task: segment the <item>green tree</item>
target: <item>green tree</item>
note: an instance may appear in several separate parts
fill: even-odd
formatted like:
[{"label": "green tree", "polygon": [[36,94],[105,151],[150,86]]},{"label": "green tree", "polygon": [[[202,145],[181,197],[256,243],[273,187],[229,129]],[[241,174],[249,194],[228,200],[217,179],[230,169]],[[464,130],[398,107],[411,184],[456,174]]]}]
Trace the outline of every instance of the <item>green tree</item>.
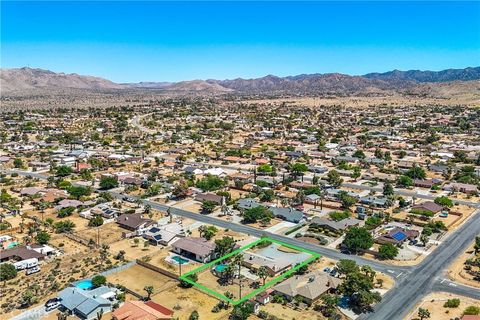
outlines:
[{"label": "green tree", "polygon": [[209,226],[203,225],[198,228],[198,229],[201,237],[206,238],[204,239],[209,240],[214,237],[218,230],[215,226]]},{"label": "green tree", "polygon": [[88,196],[91,195],[92,191],[92,189],[91,187],[79,186],[72,186],[68,188],[68,192],[70,195],[76,199],[79,199],[84,196]]},{"label": "green tree", "polygon": [[56,168],[56,175],[60,177],[64,177],[68,176],[73,173],[73,168],[65,165],[61,165]]},{"label": "green tree", "polygon": [[80,177],[85,181],[91,181],[93,178],[93,176],[90,170],[88,169],[81,169],[79,173]]},{"label": "green tree", "polygon": [[349,297],[350,298],[349,303],[353,310],[362,312],[371,308],[371,305],[382,300],[379,292],[373,291],[374,287],[375,272],[368,266],[362,266],[359,270],[347,273],[343,282],[338,287],[339,292]]},{"label": "green tree", "polygon": [[365,159],[366,158],[365,154],[362,150],[358,149],[352,154],[353,157],[361,159]]},{"label": "green tree", "polygon": [[418,316],[420,319],[421,320],[425,319],[430,318],[431,315],[430,314],[429,310],[424,308],[419,308],[418,312]]},{"label": "green tree", "polygon": [[269,275],[269,273],[266,267],[265,266],[261,266],[258,270],[257,272],[257,276],[260,277],[263,281],[263,285],[265,285],[265,282]]},{"label": "green tree", "polygon": [[405,174],[407,176],[413,179],[425,179],[426,177],[426,173],[424,169],[420,167],[416,166],[414,166],[414,167],[408,170]]},{"label": "green tree", "polygon": [[28,290],[24,292],[21,297],[21,305],[26,307],[30,306],[34,304],[38,301],[38,297],[30,290]]},{"label": "green tree", "polygon": [[221,188],[225,185],[225,181],[222,179],[216,176],[211,175],[207,175],[197,182],[196,186],[201,189],[205,191],[212,191],[217,190]]},{"label": "green tree", "polygon": [[24,168],[24,164],[22,159],[20,158],[15,158],[13,162],[14,167],[17,168]]},{"label": "green tree", "polygon": [[195,310],[190,314],[189,319],[190,320],[197,320],[199,319],[199,315],[198,311]]},{"label": "green tree", "polygon": [[101,178],[100,183],[100,188],[104,190],[106,190],[118,187],[118,182],[116,178],[112,176],[105,176]]},{"label": "green tree", "polygon": [[208,214],[212,213],[217,205],[216,201],[206,200],[202,202],[201,209],[203,213]]},{"label": "green tree", "polygon": [[327,176],[327,180],[332,186],[336,188],[340,186],[343,182],[343,180],[337,170],[332,170],[328,172]]},{"label": "green tree", "polygon": [[257,171],[263,173],[271,173],[273,171],[273,167],[271,165],[267,164],[262,164],[264,165],[261,165],[257,167]]},{"label": "green tree", "polygon": [[357,202],[357,199],[353,197],[348,195],[348,193],[344,191],[341,191],[338,196],[339,200],[341,201],[342,205],[343,208],[348,209]]},{"label": "green tree", "polygon": [[363,227],[353,227],[348,230],[342,243],[342,245],[351,251],[355,253],[361,250],[366,250],[373,246],[374,241],[373,237],[367,229]]},{"label": "green tree", "polygon": [[57,214],[57,217],[62,218],[69,216],[71,216],[75,210],[75,207],[64,207],[59,210]]},{"label": "green tree", "polygon": [[298,162],[291,165],[290,164],[290,169],[295,177],[296,176],[303,175],[307,170],[308,172],[308,166],[304,163],[300,163]]},{"label": "green tree", "polygon": [[394,189],[391,183],[387,182],[384,185],[383,191],[383,195],[387,197],[390,197],[394,196]]},{"label": "green tree", "polygon": [[217,256],[223,256],[233,251],[235,247],[235,241],[232,237],[224,236],[223,238],[215,240],[215,252]]},{"label": "green tree", "polygon": [[154,287],[150,285],[144,287],[144,291],[146,291],[147,295],[147,300],[150,300],[150,298],[154,291]]},{"label": "green tree", "polygon": [[388,244],[384,244],[380,245],[378,252],[381,259],[388,260],[395,258],[398,254],[399,250],[397,246],[393,245],[394,244],[386,243]]},{"label": "green tree", "polygon": [[258,207],[251,208],[247,210],[243,213],[243,222],[246,223],[254,223],[260,220],[264,222],[269,222],[272,217],[273,219],[273,214],[267,207],[261,206],[256,206]]},{"label": "green tree", "polygon": [[0,281],[3,281],[5,286],[6,281],[10,280],[16,277],[17,273],[17,271],[14,265],[9,263],[2,263],[4,264],[0,264]]},{"label": "green tree", "polygon": [[336,267],[338,272],[343,275],[347,275],[359,271],[359,267],[355,261],[354,260],[346,259],[342,259],[337,262]]},{"label": "green tree", "polygon": [[75,225],[72,221],[68,220],[64,220],[66,221],[61,221],[57,222],[54,224],[54,228],[57,233],[64,233],[72,231],[75,226]]},{"label": "green tree", "polygon": [[402,175],[398,177],[397,181],[397,185],[401,187],[408,187],[413,186],[413,180],[409,177],[405,175]]},{"label": "green tree", "polygon": [[353,171],[350,176],[352,178],[356,181],[357,181],[357,179],[361,177],[361,170],[358,166],[354,167]]},{"label": "green tree", "polygon": [[172,192],[173,195],[177,198],[183,198],[187,196],[189,187],[186,181],[183,180],[176,184]]},{"label": "green tree", "polygon": [[36,237],[36,242],[39,244],[47,244],[49,242],[50,238],[51,237],[49,233],[45,231],[38,231]]},{"label": "green tree", "polygon": [[454,204],[452,200],[445,196],[439,196],[441,197],[436,197],[434,200],[435,203],[443,207],[447,207],[449,208],[453,207]]},{"label": "green tree", "polygon": [[471,306],[468,307],[464,310],[463,315],[479,315],[480,313],[480,307],[471,305],[473,306]]},{"label": "green tree", "polygon": [[102,275],[94,275],[96,276],[92,277],[92,285],[96,288],[100,287],[106,284],[106,277]]},{"label": "green tree", "polygon": [[90,219],[88,225],[89,226],[93,227],[97,227],[103,225],[104,221],[104,220],[101,215],[96,215]]},{"label": "green tree", "polygon": [[245,320],[254,312],[254,308],[252,303],[249,301],[245,301],[235,306],[230,316],[230,320]]},{"label": "green tree", "polygon": [[474,247],[475,253],[476,254],[478,254],[480,251],[480,236],[476,236],[475,239]]}]

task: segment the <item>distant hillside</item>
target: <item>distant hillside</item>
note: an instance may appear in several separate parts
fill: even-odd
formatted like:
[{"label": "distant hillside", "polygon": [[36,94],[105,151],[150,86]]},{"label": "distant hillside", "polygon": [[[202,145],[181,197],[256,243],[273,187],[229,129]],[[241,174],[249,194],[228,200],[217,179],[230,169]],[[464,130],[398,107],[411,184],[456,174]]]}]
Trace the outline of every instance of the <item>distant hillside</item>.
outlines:
[{"label": "distant hillside", "polygon": [[13,69],[1,69],[0,78],[0,84],[2,92],[17,91],[26,91],[34,89],[66,88],[87,89],[96,89],[100,90],[105,89],[123,89],[123,86],[102,78],[90,76],[85,76],[74,74],[56,73],[48,70],[27,68]]},{"label": "distant hillside", "polygon": [[[413,92],[427,94],[434,92],[435,87],[440,83],[475,81],[480,79],[480,67],[462,69],[450,69],[436,72],[412,70],[408,71],[400,71],[396,70],[384,73],[372,73],[361,76],[352,76],[338,73],[320,74],[304,74],[295,76],[279,77],[272,75],[254,79],[245,79],[239,78],[231,80],[202,80],[184,81],[175,83],[163,82],[147,82],[118,84],[102,78],[72,74],[56,73],[47,70],[26,68],[14,69],[2,69],[0,77],[2,93],[28,91],[34,89],[61,89],[68,88],[98,90],[126,89],[133,90],[153,90],[169,92],[188,93],[225,93],[229,92],[252,93],[320,94],[345,95],[363,95]],[[457,86],[450,86],[452,91]],[[442,92],[448,91],[443,87]],[[432,84],[425,86],[421,84]]]},{"label": "distant hillside", "polygon": [[195,80],[191,81],[185,81],[174,83],[169,86],[164,88],[165,90],[183,92],[228,92],[233,90],[220,85],[216,83],[210,83],[206,81],[202,80]]},{"label": "distant hillside", "polygon": [[396,70],[384,73],[370,73],[363,76],[363,77],[371,79],[377,79],[387,81],[394,81],[401,80],[421,82],[437,82],[460,81],[480,80],[480,67],[469,68],[461,69],[448,69],[437,72],[431,71],[424,71],[416,70],[402,71]]}]

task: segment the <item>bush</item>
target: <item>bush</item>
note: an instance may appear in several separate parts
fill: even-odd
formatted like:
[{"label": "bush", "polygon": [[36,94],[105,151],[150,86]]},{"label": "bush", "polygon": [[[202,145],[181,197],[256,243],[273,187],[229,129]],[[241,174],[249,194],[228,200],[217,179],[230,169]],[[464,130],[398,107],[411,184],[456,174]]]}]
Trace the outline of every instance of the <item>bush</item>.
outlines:
[{"label": "bush", "polygon": [[349,218],[350,215],[348,211],[334,211],[330,213],[329,212],[329,216],[332,220],[336,221],[339,221],[344,219]]},{"label": "bush", "polygon": [[474,306],[469,306],[464,310],[463,315],[479,315],[480,313],[480,307]]},{"label": "bush", "polygon": [[92,278],[92,285],[96,288],[106,284],[106,277],[101,275],[97,275]]},{"label": "bush", "polygon": [[434,213],[430,211],[425,210],[416,208],[412,209],[411,209],[410,213],[418,215],[420,215],[428,217],[433,217],[434,215]]},{"label": "bush", "polygon": [[17,273],[17,271],[13,264],[7,263],[5,263],[0,265],[0,281],[5,281],[10,280],[16,277]]},{"label": "bush", "polygon": [[395,245],[389,243],[387,244],[382,244],[379,248],[378,254],[381,259],[385,259],[386,260],[395,258],[398,254],[399,250]]},{"label": "bush", "polygon": [[452,299],[448,299],[444,304],[444,307],[447,308],[457,308],[460,304],[460,299],[456,298]]}]

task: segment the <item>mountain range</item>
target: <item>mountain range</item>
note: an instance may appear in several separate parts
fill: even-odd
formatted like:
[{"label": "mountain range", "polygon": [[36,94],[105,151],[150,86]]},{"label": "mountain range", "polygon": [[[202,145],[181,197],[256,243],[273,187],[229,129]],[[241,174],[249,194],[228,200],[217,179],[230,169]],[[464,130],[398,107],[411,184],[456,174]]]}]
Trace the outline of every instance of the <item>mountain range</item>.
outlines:
[{"label": "mountain range", "polygon": [[439,71],[425,71],[415,70],[403,71],[395,70],[383,73],[371,73],[359,76],[354,76],[338,73],[316,74],[305,74],[293,76],[281,77],[270,75],[264,77],[252,79],[214,80],[215,79],[184,81],[172,83],[166,82],[116,83],[102,78],[75,74],[56,73],[48,70],[29,68],[25,67],[14,69],[1,69],[0,80],[2,95],[12,92],[18,93],[39,90],[66,89],[70,88],[100,91],[111,90],[152,90],[183,93],[193,92],[198,93],[227,93],[231,92],[248,93],[286,93],[305,94],[312,93],[353,94],[372,93],[388,91],[410,90],[427,83],[433,86],[437,83],[480,80],[480,67],[471,67],[463,69],[450,69]]}]

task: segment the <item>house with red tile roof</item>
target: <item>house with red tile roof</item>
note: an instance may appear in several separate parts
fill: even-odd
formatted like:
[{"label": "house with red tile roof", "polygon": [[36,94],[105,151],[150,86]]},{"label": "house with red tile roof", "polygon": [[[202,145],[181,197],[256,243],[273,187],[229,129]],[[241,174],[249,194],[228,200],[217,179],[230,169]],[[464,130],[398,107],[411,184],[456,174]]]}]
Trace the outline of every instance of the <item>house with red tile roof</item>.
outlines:
[{"label": "house with red tile roof", "polygon": [[163,306],[152,301],[142,302],[144,301],[127,301],[120,307],[112,312],[112,320],[136,320],[140,319],[145,320],[163,320],[172,319],[173,311]]}]

